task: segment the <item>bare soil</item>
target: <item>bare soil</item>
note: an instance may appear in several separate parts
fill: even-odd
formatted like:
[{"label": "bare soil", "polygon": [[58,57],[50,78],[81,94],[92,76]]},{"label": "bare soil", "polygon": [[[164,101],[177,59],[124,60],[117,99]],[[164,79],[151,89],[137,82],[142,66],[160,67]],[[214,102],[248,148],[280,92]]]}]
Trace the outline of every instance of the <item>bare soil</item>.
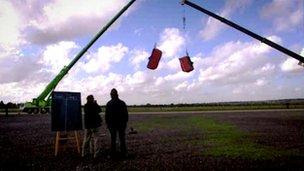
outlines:
[{"label": "bare soil", "polygon": [[[285,156],[279,157],[269,160],[252,160],[241,158],[234,158],[222,156],[217,157],[204,155],[204,146],[188,143],[203,138],[202,134],[197,130],[188,131],[178,130],[170,130],[157,128],[147,132],[139,132],[136,134],[131,134],[127,135],[128,155],[126,158],[121,158],[113,159],[109,157],[110,139],[109,135],[104,124],[101,129],[100,141],[101,153],[97,158],[87,157],[83,158],[78,154],[73,141],[68,141],[59,151],[58,156],[54,157],[54,145],[55,133],[50,130],[50,115],[15,115],[7,117],[0,116],[0,170],[304,170],[304,156]],[[129,127],[133,125],[137,122],[141,122],[154,117],[177,117],[200,116],[213,118],[219,122],[230,123],[235,125],[241,130],[250,133],[252,141],[259,144],[272,147],[279,149],[292,149],[304,154],[304,111],[256,111],[254,112],[226,112],[222,113],[214,112],[206,112],[194,114],[187,113],[169,114],[156,114],[152,115],[146,114],[134,114],[130,115]],[[80,131],[82,141],[83,133],[84,132]]]}]

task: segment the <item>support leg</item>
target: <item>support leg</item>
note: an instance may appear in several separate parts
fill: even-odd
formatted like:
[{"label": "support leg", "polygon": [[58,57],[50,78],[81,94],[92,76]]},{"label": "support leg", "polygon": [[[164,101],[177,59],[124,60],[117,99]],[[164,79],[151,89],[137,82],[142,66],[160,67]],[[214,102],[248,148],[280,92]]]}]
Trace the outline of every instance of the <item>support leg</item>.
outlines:
[{"label": "support leg", "polygon": [[59,145],[60,133],[59,131],[56,132],[55,145],[55,156],[57,156],[58,152]]},{"label": "support leg", "polygon": [[79,141],[78,132],[76,131],[74,131],[76,141],[77,149],[78,153],[82,152],[80,150],[80,146]]}]

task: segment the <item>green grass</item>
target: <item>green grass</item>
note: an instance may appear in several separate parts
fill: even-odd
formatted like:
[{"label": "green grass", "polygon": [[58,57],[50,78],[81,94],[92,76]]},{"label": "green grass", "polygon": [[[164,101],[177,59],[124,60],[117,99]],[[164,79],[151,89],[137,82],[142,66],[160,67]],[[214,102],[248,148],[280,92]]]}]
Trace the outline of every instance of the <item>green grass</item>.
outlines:
[{"label": "green grass", "polygon": [[[286,104],[248,104],[246,105],[208,105],[188,106],[169,105],[165,106],[129,106],[128,109],[129,112],[165,112],[184,111],[213,111],[234,110],[249,110],[270,109],[285,109],[287,108]],[[304,104],[290,104],[290,109],[304,109]],[[17,109],[9,109],[9,113],[13,113],[20,112],[20,109],[15,108]],[[102,111],[105,111],[105,107],[103,105],[102,107]],[[4,112],[5,110],[0,108],[0,112]]]},{"label": "green grass", "polygon": [[208,147],[204,154],[206,155],[219,156],[234,157],[238,157],[257,160],[262,160],[269,159],[277,157],[284,155],[288,155],[292,151],[287,151],[275,149],[271,147],[264,146],[254,143],[250,138],[249,140],[250,135],[240,130],[235,126],[231,124],[225,123],[220,123],[210,118],[192,117],[191,119],[193,123],[197,126],[204,132],[206,139],[202,144]]},{"label": "green grass", "polygon": [[200,116],[178,117],[172,117],[155,116],[141,122],[134,123],[133,126],[141,132],[145,132],[146,133],[155,129],[160,129],[171,130],[173,129],[187,132],[192,131],[197,131],[202,134],[201,139],[197,140],[189,140],[181,143],[185,143],[189,144],[202,146],[202,150],[201,154],[208,156],[220,156],[236,158],[242,158],[254,160],[265,160],[274,158],[282,156],[294,155],[295,152],[288,150],[275,149],[275,148],[254,143],[250,138],[250,134],[239,130],[236,126],[229,123],[220,123],[211,118],[199,117]]},{"label": "green grass", "polygon": [[[170,106],[160,107],[156,106],[150,107],[132,107],[134,106],[128,107],[129,112],[164,112],[183,111],[203,111],[232,110],[250,110],[269,109],[286,109],[286,105],[282,104],[276,104],[270,105],[272,104],[268,104],[264,105],[229,105],[209,106]],[[304,105],[290,105],[290,109],[303,109],[304,107]]]},{"label": "green grass", "polygon": [[187,123],[188,119],[184,120],[185,119],[179,118],[175,118],[168,116],[153,116],[153,118],[148,119],[142,122],[137,122],[132,125],[141,132],[145,132],[146,133],[151,131],[154,129],[162,129],[166,130],[179,129],[186,131],[190,130],[191,128],[188,124],[188,122],[185,126],[185,122],[186,120]]}]

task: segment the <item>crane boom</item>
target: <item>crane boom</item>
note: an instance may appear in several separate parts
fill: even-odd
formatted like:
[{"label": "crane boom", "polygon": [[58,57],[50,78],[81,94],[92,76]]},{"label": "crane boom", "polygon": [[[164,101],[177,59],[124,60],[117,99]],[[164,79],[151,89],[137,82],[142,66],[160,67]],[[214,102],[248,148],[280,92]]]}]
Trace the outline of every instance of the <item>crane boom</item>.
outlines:
[{"label": "crane boom", "polygon": [[[43,108],[49,105],[49,98],[51,93],[62,79],[69,71],[75,64],[85,53],[98,39],[121,15],[137,0],[131,0],[128,4],[123,7],[109,22],[94,36],[90,41],[76,56],[68,65],[63,67],[63,68],[55,77],[45,88],[36,99],[35,97],[32,102],[27,102],[26,101],[24,110],[26,110],[27,107],[28,109],[29,110],[33,109],[36,111],[33,113],[37,113],[39,110],[39,108]],[[34,111],[29,112],[30,113]]]},{"label": "crane boom", "polygon": [[300,65],[302,63],[304,63],[304,57],[286,48],[267,39],[245,28],[237,24],[222,17],[195,4],[187,0],[183,0],[182,3],[183,6],[185,4],[212,17],[244,33],[276,49],[279,51],[284,53],[298,60]]}]

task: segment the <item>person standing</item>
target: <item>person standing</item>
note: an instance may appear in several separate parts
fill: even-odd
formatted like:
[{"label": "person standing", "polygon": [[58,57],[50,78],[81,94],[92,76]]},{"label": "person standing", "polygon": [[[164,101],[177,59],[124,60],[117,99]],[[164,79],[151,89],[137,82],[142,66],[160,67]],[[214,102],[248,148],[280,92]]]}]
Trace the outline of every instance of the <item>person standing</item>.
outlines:
[{"label": "person standing", "polygon": [[82,154],[83,157],[89,153],[93,153],[94,155],[94,157],[96,157],[98,152],[99,152],[99,147],[98,149],[97,144],[99,140],[99,128],[101,125],[102,120],[99,114],[101,112],[101,108],[100,107],[94,99],[94,97],[93,95],[89,95],[88,97],[87,95],[87,102],[84,106],[84,114],[85,112],[84,119],[85,131],[85,135],[83,143],[83,147]]},{"label": "person standing", "polygon": [[8,117],[8,112],[9,104],[8,102],[5,106],[5,116]]},{"label": "person standing", "polygon": [[113,157],[116,153],[116,137],[118,132],[120,143],[120,152],[124,157],[127,153],[125,134],[126,129],[128,120],[128,112],[127,107],[125,102],[119,99],[118,93],[116,89],[114,88],[113,88],[110,93],[111,99],[106,105],[105,116],[107,127],[111,135],[111,156]]}]

